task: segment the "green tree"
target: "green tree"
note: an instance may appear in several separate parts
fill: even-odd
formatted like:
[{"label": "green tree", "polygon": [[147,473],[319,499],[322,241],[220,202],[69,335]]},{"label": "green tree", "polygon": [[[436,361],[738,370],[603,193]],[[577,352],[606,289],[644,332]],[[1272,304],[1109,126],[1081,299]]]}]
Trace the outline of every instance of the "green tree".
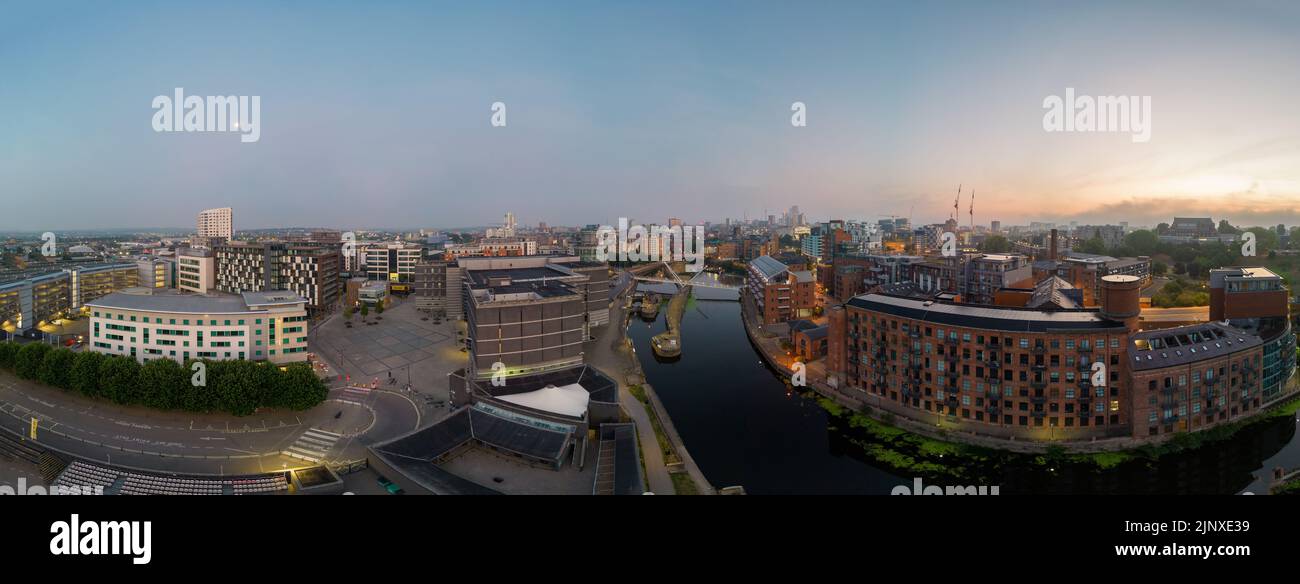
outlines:
[{"label": "green tree", "polygon": [[1168,270],[1168,266],[1164,262],[1158,261],[1153,261],[1151,267],[1152,274],[1156,276],[1163,276],[1167,274]]},{"label": "green tree", "polygon": [[90,397],[95,397],[101,395],[100,386],[99,369],[105,358],[102,354],[91,351],[84,351],[77,354],[74,360],[69,379],[70,389]]},{"label": "green tree", "polygon": [[323,381],[311,370],[310,366],[304,363],[296,363],[287,366],[285,371],[281,373],[281,384],[279,389],[282,393],[283,399],[282,407],[294,409],[304,409],[312,407],[327,399],[328,390]]},{"label": "green tree", "polygon": [[1079,252],[1094,254],[1105,254],[1107,250],[1104,240],[1095,234],[1092,238],[1082,243],[1078,249]]},{"label": "green tree", "polygon": [[1241,232],[1238,229],[1234,227],[1225,219],[1221,219],[1218,225],[1217,231],[1221,234],[1236,234]]},{"label": "green tree", "polygon": [[182,409],[185,403],[185,393],[191,386],[189,373],[180,363],[170,359],[155,359],[143,365],[139,372],[139,383],[144,405],[162,409]]},{"label": "green tree", "polygon": [[99,368],[100,378],[100,386],[103,396],[119,404],[132,404],[141,403],[142,393],[139,386],[139,376],[140,366],[134,358],[113,355],[106,358]]},{"label": "green tree", "polygon": [[15,373],[20,377],[26,379],[38,379],[45,355],[51,348],[50,346],[42,343],[29,343],[24,345],[19,349],[15,363]]},{"label": "green tree", "polygon": [[1252,227],[1245,230],[1256,235],[1256,256],[1265,255],[1270,251],[1277,249],[1280,245],[1280,241],[1275,230],[1263,227]]},{"label": "green tree", "polygon": [[361,317],[362,315],[363,320],[368,317],[369,312],[367,304],[363,303],[360,310]]},{"label": "green tree", "polygon": [[377,314],[383,314],[384,310],[385,310],[383,301],[379,301],[376,306],[376,310]]},{"label": "green tree", "polygon": [[18,344],[11,341],[0,342],[0,369],[13,370],[15,366],[16,358],[19,348]]},{"label": "green tree", "polygon": [[38,378],[45,384],[63,389],[71,389],[71,371],[76,355],[68,348],[57,348],[47,351],[40,367]]},{"label": "green tree", "polygon": [[1151,255],[1156,253],[1159,243],[1158,236],[1153,232],[1149,230],[1136,230],[1125,235],[1123,242],[1125,246],[1129,248],[1134,255]]},{"label": "green tree", "polygon": [[1011,244],[1006,237],[999,235],[991,235],[984,240],[980,247],[981,251],[985,253],[1005,253],[1011,251]]}]

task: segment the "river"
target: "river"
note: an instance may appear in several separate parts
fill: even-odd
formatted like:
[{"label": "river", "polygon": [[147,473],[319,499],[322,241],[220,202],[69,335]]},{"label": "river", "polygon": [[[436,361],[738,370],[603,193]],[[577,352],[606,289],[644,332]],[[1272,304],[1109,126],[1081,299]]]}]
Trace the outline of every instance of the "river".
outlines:
[{"label": "river", "polygon": [[[742,485],[750,494],[888,494],[896,485],[912,483],[912,477],[901,477],[874,465],[851,440],[863,438],[838,424],[813,400],[791,392],[777,373],[765,365],[742,328],[739,302],[692,299],[682,323],[683,356],[667,362],[656,358],[648,345],[651,337],[664,330],[663,312],[651,323],[633,316],[627,329],[649,383],[653,385],[696,463],[716,487]],[[1283,419],[1246,429],[1230,440],[1191,452],[1163,456],[1158,463],[1133,462],[1105,472],[1081,465],[1064,465],[1049,472],[1040,469],[997,467],[985,479],[1002,486],[1001,493],[1101,493],[1187,494],[1265,492],[1267,468],[1300,466],[1300,445],[1293,420]]]}]

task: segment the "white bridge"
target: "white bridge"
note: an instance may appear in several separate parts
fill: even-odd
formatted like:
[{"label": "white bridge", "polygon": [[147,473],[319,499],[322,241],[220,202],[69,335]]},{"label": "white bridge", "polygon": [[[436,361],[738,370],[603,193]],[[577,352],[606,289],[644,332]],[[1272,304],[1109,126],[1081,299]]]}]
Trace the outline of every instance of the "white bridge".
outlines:
[{"label": "white bridge", "polygon": [[697,287],[714,288],[732,290],[738,290],[739,286],[730,286],[722,284],[713,279],[706,276],[707,272],[701,272],[692,277],[689,281],[682,280],[666,262],[661,262],[664,271],[671,275],[671,279],[667,278],[637,275],[633,276],[636,281],[646,282],[672,284],[679,286],[691,285]]}]

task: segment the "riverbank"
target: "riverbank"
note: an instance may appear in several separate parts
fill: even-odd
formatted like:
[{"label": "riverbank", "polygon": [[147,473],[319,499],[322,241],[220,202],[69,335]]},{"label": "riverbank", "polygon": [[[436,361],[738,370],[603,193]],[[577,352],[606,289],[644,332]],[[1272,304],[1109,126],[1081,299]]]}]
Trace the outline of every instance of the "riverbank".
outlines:
[{"label": "riverbank", "polygon": [[647,381],[633,346],[626,332],[632,310],[627,296],[620,296],[611,301],[611,320],[595,341],[585,360],[619,383],[620,403],[636,423],[646,469],[649,491],[665,494],[716,494],[715,490],[693,459],[654,390]]}]

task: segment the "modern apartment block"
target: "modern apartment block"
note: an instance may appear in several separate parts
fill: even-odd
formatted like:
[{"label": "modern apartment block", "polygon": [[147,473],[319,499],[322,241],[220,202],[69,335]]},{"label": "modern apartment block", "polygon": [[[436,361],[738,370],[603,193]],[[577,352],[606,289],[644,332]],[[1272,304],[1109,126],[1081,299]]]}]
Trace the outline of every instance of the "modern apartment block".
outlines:
[{"label": "modern apartment block", "polygon": [[[854,298],[829,312],[828,382],[898,416],[924,423],[946,425],[988,436],[1036,440],[1115,438],[1142,439],[1204,429],[1250,416],[1294,393],[1295,337],[1289,323],[1284,292],[1279,303],[1274,290],[1258,290],[1269,297],[1235,297],[1224,291],[1222,311],[1228,321],[1147,331],[1139,331],[1139,276],[1115,274],[1103,277],[1099,308],[1038,308],[974,305],[918,293],[916,285],[893,286]],[[1225,289],[1233,275],[1270,280],[1256,268],[1225,270],[1222,279]]]},{"label": "modern apartment block", "polygon": [[398,283],[407,283],[413,281],[417,263],[424,257],[424,246],[412,243],[394,242],[359,244],[360,252],[367,279]]},{"label": "modern apartment block", "polygon": [[464,318],[462,293],[463,283],[463,274],[461,268],[457,265],[446,261],[426,259],[416,264],[413,278],[414,294],[417,309],[434,315],[456,319]]},{"label": "modern apartment block", "polygon": [[238,295],[193,295],[165,289],[137,288],[111,294],[93,301],[87,305],[91,311],[90,350],[107,354],[129,356],[143,363],[154,359],[167,358],[183,363],[188,359],[268,361],[279,364],[307,360],[307,321],[306,300],[291,291],[249,292]]},{"label": "modern apartment block", "polygon": [[116,291],[136,286],[139,278],[138,266],[134,263],[77,266],[16,281],[0,284],[0,328],[10,333],[21,332],[35,328],[45,321],[73,311],[81,310],[87,302]]},{"label": "modern apartment block", "polygon": [[199,213],[197,220],[197,238],[222,238],[227,241],[233,239],[232,209],[228,207],[205,210]]},{"label": "modern apartment block", "polygon": [[759,314],[765,324],[774,324],[811,316],[816,304],[815,284],[811,271],[793,271],[785,264],[767,255],[753,259],[748,265],[747,288],[755,303]]},{"label": "modern apartment block", "polygon": [[177,251],[176,257],[177,289],[195,293],[205,294],[215,289],[216,272],[215,263],[215,255],[212,250],[199,248],[184,248]]},{"label": "modern apartment block", "polygon": [[332,310],[338,302],[340,291],[339,273],[340,253],[337,245],[273,241],[252,243],[235,242],[218,245],[215,250],[217,276],[215,289],[230,293],[257,292],[272,290],[289,290],[307,299],[308,312],[313,316]]}]

